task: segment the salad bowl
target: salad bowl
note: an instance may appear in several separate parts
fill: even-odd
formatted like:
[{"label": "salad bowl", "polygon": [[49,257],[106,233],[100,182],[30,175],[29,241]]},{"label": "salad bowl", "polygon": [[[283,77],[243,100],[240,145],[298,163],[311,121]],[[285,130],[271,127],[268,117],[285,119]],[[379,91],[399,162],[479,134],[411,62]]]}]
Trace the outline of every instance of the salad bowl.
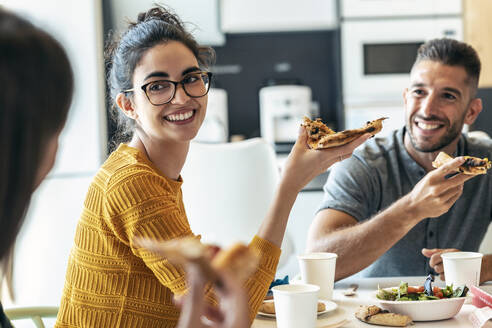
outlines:
[{"label": "salad bowl", "polygon": [[402,314],[410,316],[413,321],[431,321],[448,319],[455,316],[461,309],[466,299],[466,295],[468,290],[467,286],[459,286],[455,288],[451,285],[444,288],[440,288],[436,286],[432,287],[432,283],[435,278],[430,274],[423,286],[413,287],[402,281],[398,287],[386,288],[383,289],[379,288],[375,296],[376,300],[380,303],[381,308],[390,312]]},{"label": "salad bowl", "polygon": [[413,321],[431,321],[448,319],[454,317],[461,309],[467,297],[446,298],[437,300],[407,301],[391,301],[378,299],[375,295],[375,298],[382,308],[391,312],[407,315],[411,317]]}]

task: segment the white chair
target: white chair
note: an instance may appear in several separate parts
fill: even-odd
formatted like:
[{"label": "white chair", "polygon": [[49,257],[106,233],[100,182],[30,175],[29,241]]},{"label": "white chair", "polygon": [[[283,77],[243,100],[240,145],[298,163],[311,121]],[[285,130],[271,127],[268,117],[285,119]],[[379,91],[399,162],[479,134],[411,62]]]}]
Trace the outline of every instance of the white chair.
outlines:
[{"label": "white chair", "polygon": [[25,307],[5,309],[5,314],[11,321],[25,319],[31,319],[34,324],[37,328],[44,328],[46,327],[42,319],[43,318],[56,318],[58,311],[58,307],[54,306],[40,306],[38,307]]},{"label": "white chair", "polygon": [[[276,187],[279,181],[279,169],[273,148],[261,138],[255,138],[233,143],[211,144],[192,142],[186,163],[182,171],[183,182],[183,195],[185,207],[192,230],[197,234],[201,234],[204,242],[226,246],[236,241],[249,242],[256,233],[267,212],[272,201]],[[282,254],[278,267],[280,268],[294,251],[292,241],[287,232],[282,245]]]}]

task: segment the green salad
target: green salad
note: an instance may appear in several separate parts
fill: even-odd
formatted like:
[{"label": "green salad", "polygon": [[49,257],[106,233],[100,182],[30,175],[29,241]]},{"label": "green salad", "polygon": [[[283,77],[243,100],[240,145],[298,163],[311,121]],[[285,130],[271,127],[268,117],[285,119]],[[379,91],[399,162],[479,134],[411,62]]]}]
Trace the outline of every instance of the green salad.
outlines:
[{"label": "green salad", "polygon": [[460,286],[455,288],[451,285],[444,288],[440,288],[436,286],[432,287],[431,283],[434,281],[434,277],[430,274],[424,285],[416,287],[408,286],[408,282],[401,282],[398,288],[386,289],[378,288],[377,298],[382,300],[397,301],[415,301],[436,300],[450,298],[464,297],[468,291],[467,286]]}]

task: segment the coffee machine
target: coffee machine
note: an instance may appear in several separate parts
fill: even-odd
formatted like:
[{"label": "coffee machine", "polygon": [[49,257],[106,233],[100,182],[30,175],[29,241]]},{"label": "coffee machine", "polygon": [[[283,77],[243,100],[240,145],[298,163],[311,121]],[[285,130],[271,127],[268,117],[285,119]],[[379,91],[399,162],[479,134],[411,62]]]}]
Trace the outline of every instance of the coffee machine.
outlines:
[{"label": "coffee machine", "polygon": [[297,138],[300,125],[304,116],[311,117],[311,88],[304,85],[274,85],[261,88],[259,92],[260,106],[260,130],[262,138],[273,145],[277,153],[289,153]]}]

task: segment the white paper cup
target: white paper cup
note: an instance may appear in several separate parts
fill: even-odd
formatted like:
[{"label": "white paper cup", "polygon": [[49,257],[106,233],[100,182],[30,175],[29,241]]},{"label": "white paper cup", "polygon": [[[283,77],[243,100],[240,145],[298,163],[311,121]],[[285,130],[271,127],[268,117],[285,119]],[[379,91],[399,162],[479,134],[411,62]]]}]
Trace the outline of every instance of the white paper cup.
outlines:
[{"label": "white paper cup", "polygon": [[333,253],[307,253],[309,254],[299,255],[298,258],[301,275],[301,281],[306,284],[312,284],[320,286],[319,299],[331,300],[333,295],[336,262],[337,254]]},{"label": "white paper cup", "polygon": [[275,308],[277,327],[280,328],[300,328],[298,327],[312,328],[316,326],[317,314],[318,293],[320,289],[319,286],[307,284],[289,284],[287,285],[279,285],[272,288]]},{"label": "white paper cup", "polygon": [[458,286],[465,285],[469,288],[472,286],[478,286],[480,282],[480,277],[481,265],[483,254],[475,252],[451,252],[440,254],[443,260],[444,272],[447,286],[453,284],[454,287]]}]

